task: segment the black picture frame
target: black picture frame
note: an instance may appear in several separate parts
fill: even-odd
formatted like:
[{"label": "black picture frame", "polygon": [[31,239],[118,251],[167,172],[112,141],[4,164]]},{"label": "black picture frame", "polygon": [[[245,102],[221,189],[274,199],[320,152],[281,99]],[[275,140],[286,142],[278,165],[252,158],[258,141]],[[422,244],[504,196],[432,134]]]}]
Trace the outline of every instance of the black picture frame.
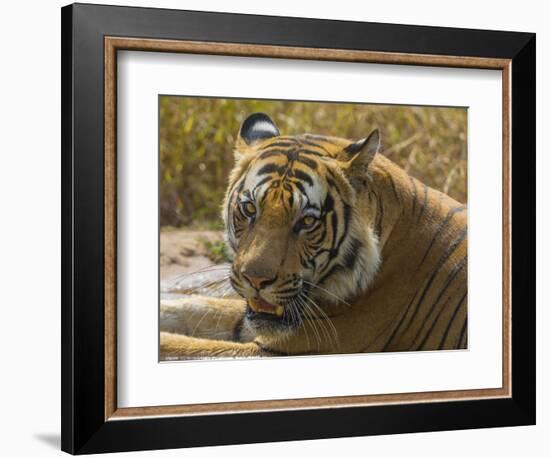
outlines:
[{"label": "black picture frame", "polygon": [[[525,33],[277,17],[79,4],[62,7],[62,387],[62,450],[74,454],[341,437],[535,424],[535,41],[535,34]],[[403,53],[511,59],[512,225],[512,397],[504,399],[490,399],[263,412],[105,420],[104,227],[104,36],[184,40]]]}]

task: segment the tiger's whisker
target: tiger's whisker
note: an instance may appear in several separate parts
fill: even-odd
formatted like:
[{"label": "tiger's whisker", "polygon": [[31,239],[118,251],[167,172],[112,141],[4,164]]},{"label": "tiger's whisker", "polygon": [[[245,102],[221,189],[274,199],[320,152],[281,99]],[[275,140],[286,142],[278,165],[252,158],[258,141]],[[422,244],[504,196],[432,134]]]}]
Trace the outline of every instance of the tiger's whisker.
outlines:
[{"label": "tiger's whisker", "polygon": [[212,309],[207,309],[205,313],[202,316],[193,329],[191,336],[194,337],[195,335],[196,330],[197,330],[202,322],[206,316],[210,314],[211,310]]},{"label": "tiger's whisker", "polygon": [[225,282],[229,281],[229,277],[225,277],[220,279],[214,280],[210,280],[191,286],[183,288],[179,288],[176,286],[168,290],[170,292],[179,292],[182,294],[193,294],[195,291],[213,288],[224,283]]},{"label": "tiger's whisker", "polygon": [[302,311],[308,319],[304,321],[305,324],[309,324],[311,326],[317,342],[317,350],[319,351],[322,340],[316,325],[313,319],[309,305],[305,302],[301,296],[298,296],[297,299],[301,305]]},{"label": "tiger's whisker", "polygon": [[351,304],[350,304],[346,301],[330,291],[317,285],[305,280],[302,281],[307,285],[320,290],[332,296],[338,300],[338,301],[343,303],[346,305],[351,307]]},{"label": "tiger's whisker", "polygon": [[[296,323],[300,326],[302,326],[304,322],[303,318],[300,314],[296,306],[296,300],[297,299],[293,298],[291,300],[291,304],[293,315],[296,316]],[[307,348],[310,348],[310,343],[309,334],[306,326],[303,326],[304,332],[306,339],[307,344]]]},{"label": "tiger's whisker", "polygon": [[[327,332],[325,328],[320,325],[320,323],[317,323],[316,315],[313,310],[311,306],[304,300],[306,297],[302,295],[300,298],[302,302],[303,308],[307,315],[309,319],[308,321],[314,329],[319,329],[322,333],[325,339],[326,337],[327,339]],[[320,337],[320,332],[319,335]]]},{"label": "tiger's whisker", "polygon": [[305,299],[309,301],[315,308],[320,314],[322,319],[321,321],[324,327],[328,326],[327,331],[330,329],[332,333],[332,336],[336,345],[339,345],[339,340],[338,333],[332,321],[325,311],[320,308],[316,302],[306,295],[305,294]]},{"label": "tiger's whisker", "polygon": [[172,278],[177,279],[202,273],[207,272],[218,270],[228,270],[232,267],[230,265],[218,264],[212,264],[214,265],[204,266],[206,267],[191,272],[187,272],[179,274]]},{"label": "tiger's whisker", "polygon": [[167,281],[169,287],[176,284],[184,281],[187,279],[197,275],[209,273],[214,272],[222,272],[226,271],[229,272],[230,268],[229,266],[221,265],[215,265],[209,266],[192,272],[184,273],[175,276],[171,278]]}]

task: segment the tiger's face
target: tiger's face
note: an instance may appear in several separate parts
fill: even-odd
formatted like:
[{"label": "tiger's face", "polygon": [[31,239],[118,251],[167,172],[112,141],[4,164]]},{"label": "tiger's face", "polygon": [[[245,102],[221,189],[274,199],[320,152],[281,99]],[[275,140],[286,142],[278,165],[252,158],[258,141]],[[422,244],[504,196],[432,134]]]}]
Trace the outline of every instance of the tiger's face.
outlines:
[{"label": "tiger's face", "polygon": [[273,121],[264,114],[258,113],[250,116],[242,125],[236,147],[237,161],[231,177],[223,211],[228,245],[235,251],[230,280],[234,288],[247,302],[246,325],[258,335],[280,337],[293,332],[307,319],[323,317],[323,304],[345,302],[364,290],[374,275],[379,263],[378,241],[370,226],[356,210],[357,192],[366,182],[368,165],[380,146],[377,130],[368,138],[355,143],[340,139],[306,135],[291,137],[281,136]]}]

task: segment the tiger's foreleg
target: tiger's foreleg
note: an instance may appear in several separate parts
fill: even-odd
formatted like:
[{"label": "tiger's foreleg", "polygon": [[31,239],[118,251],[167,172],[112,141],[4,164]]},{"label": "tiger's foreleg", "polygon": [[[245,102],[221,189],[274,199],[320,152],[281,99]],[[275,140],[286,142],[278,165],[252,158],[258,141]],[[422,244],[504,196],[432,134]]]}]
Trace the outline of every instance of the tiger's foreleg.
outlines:
[{"label": "tiger's foreleg", "polygon": [[177,334],[165,332],[161,332],[160,339],[160,349],[161,359],[182,358],[223,357],[243,357],[264,356],[265,353],[257,343],[251,342],[244,343],[198,338]]},{"label": "tiger's foreleg", "polygon": [[242,299],[229,299],[200,296],[192,296],[187,298],[161,301],[160,320],[160,351],[161,359],[183,358],[220,357],[240,357],[261,356],[263,352],[257,343],[252,342],[254,336],[243,326],[243,318],[245,313],[246,305]]},{"label": "tiger's foreleg", "polygon": [[166,332],[185,335],[189,337],[227,341],[233,341],[244,342],[252,340],[253,336],[242,326],[246,305],[243,299],[217,298],[197,295],[179,299],[162,300],[160,308],[160,330]]}]

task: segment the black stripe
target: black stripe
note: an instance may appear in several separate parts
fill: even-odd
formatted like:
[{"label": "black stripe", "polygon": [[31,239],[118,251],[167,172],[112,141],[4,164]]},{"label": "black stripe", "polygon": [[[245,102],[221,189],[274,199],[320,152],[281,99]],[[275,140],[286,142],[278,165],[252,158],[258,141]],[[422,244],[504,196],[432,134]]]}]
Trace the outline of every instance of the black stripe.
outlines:
[{"label": "black stripe", "polygon": [[377,214],[376,231],[379,238],[382,238],[382,226],[384,214],[383,206],[380,198],[378,194],[374,194],[377,200],[378,211]]},{"label": "black stripe", "polygon": [[458,206],[460,207],[455,207],[450,210],[447,214],[445,218],[440,224],[437,229],[435,234],[430,243],[424,255],[417,268],[419,269],[427,257],[436,240],[441,234],[444,228],[448,225],[452,218],[455,214],[466,209],[466,206]]},{"label": "black stripe", "polygon": [[[429,319],[433,313],[437,305],[456,277],[466,264],[467,258],[465,257],[456,265],[448,276],[444,286],[439,293],[437,297],[430,308],[423,323],[422,324],[413,340],[413,342],[418,339],[426,323]],[[423,342],[427,339],[428,335],[427,335]]]},{"label": "black stripe", "polygon": [[[244,185],[244,180],[242,177],[239,185],[234,187],[230,194],[227,204],[226,221],[227,219],[228,225],[231,221],[231,210],[233,206],[233,201],[235,194],[235,193],[239,193],[241,192]],[[233,227],[235,223],[233,218]]]},{"label": "black stripe", "polygon": [[[329,269],[330,263],[339,253],[340,248],[347,237],[350,219],[351,219],[351,207],[343,202],[342,203],[344,210],[344,215],[343,230],[341,235],[338,239],[338,216],[334,210],[333,211],[330,222],[332,230],[332,241],[330,250],[328,249],[323,249],[318,251],[313,258],[314,260],[323,253],[328,252],[329,254],[326,265],[320,271],[321,274],[328,269]],[[343,265],[337,265],[332,267],[328,273],[324,275],[320,281],[321,282],[333,274],[335,269],[344,269]],[[333,207],[334,201],[328,193],[323,208],[323,213],[328,205]]]},{"label": "black stripe", "polygon": [[270,181],[272,178],[273,177],[268,176],[266,177],[265,177],[256,184],[256,186],[255,186],[252,194],[254,194],[255,190],[259,187]]},{"label": "black stripe", "polygon": [[426,343],[432,332],[442,313],[446,308],[450,301],[450,298],[448,298],[444,305],[441,307],[437,315],[434,320],[433,320],[429,329],[420,343],[416,348],[415,351],[418,351],[422,349]]},{"label": "black stripe", "polygon": [[296,140],[287,139],[287,140],[276,141],[271,143],[264,148],[264,150],[267,150],[274,147],[279,147],[284,148],[291,147],[295,147],[297,144]]},{"label": "black stripe", "polygon": [[433,282],[439,273],[441,269],[444,264],[459,245],[464,239],[466,235],[466,229],[464,229],[458,238],[453,241],[440,259],[433,271],[423,291],[421,296],[418,300],[412,315],[405,328],[403,332],[406,332],[409,328],[420,308],[427,293],[431,287]]},{"label": "black stripe", "polygon": [[303,156],[299,156],[298,161],[299,162],[306,165],[307,166],[314,170],[318,169],[317,168],[317,163],[313,160],[309,158]]},{"label": "black stripe", "polygon": [[279,166],[275,164],[271,163],[269,164],[263,165],[257,173],[257,175],[262,175],[271,173],[275,172],[279,170]]},{"label": "black stripe", "polygon": [[326,214],[334,209],[334,199],[330,193],[327,193],[325,200],[322,207],[322,212]]},{"label": "black stripe", "polygon": [[344,257],[343,262],[344,266],[348,269],[353,269],[357,260],[358,254],[362,246],[362,242],[354,237],[350,244],[347,252]]},{"label": "black stripe", "polygon": [[349,224],[351,217],[351,207],[345,203],[342,203],[342,204],[344,208],[344,229],[341,237],[336,246],[333,243],[333,251],[339,251],[344,241],[344,240],[348,233]]},{"label": "black stripe", "polygon": [[392,332],[383,348],[382,347],[382,351],[386,351],[392,342],[405,319],[408,314],[408,313],[418,294],[419,290],[417,290],[409,303],[405,309],[405,311],[401,317],[398,324],[397,325]]},{"label": "black stripe", "polygon": [[333,251],[335,247],[338,233],[338,216],[336,212],[335,211],[332,213],[331,220],[332,236],[331,251]]},{"label": "black stripe", "polygon": [[311,186],[313,186],[313,179],[305,172],[296,169],[294,172],[295,177],[301,180],[306,182]]},{"label": "black stripe", "polygon": [[[466,292],[459,302],[454,311],[446,328],[439,346],[438,348],[439,350],[443,349],[445,341],[451,328],[454,321],[458,313],[458,312],[467,296]],[[459,338],[459,342],[460,344],[460,340]]]},{"label": "black stripe", "polygon": [[397,201],[400,202],[400,198],[394,181],[393,178],[390,173],[387,173],[386,175],[389,180],[394,194]]},{"label": "black stripe", "polygon": [[302,138],[301,141],[304,144],[311,146],[316,147],[324,151],[328,154],[330,154],[328,150],[321,144]]},{"label": "black stripe", "polygon": [[282,287],[288,284],[293,282],[294,278],[292,277],[291,277],[286,280],[282,281],[279,285],[279,287]]},{"label": "black stripe", "polygon": [[303,195],[307,197],[307,194],[305,189],[302,183],[298,181],[293,181],[293,183],[299,190]]},{"label": "black stripe", "polygon": [[275,150],[271,151],[266,151],[260,154],[259,159],[261,160],[276,156],[280,156],[285,154],[285,152],[280,150]]},{"label": "black stripe", "polygon": [[417,191],[416,184],[414,179],[410,174],[409,177],[411,183],[413,187],[413,196],[412,211],[413,216],[414,214],[416,209]]},{"label": "black stripe", "polygon": [[[290,164],[288,163],[284,165],[280,165],[282,166],[278,167],[277,172],[279,176],[283,176],[289,172],[290,171],[291,173]],[[284,177],[283,178],[284,180]]]},{"label": "black stripe", "polygon": [[[269,190],[270,189],[272,188],[275,182],[276,181],[272,182],[269,188],[263,194],[261,198],[258,206],[260,207],[264,207],[263,206],[270,193]],[[279,181],[277,180],[276,180],[277,182]]]},{"label": "black stripe", "polygon": [[300,154],[305,154],[314,156],[319,157],[328,157],[324,154],[320,153],[319,152],[307,149],[301,149],[300,152]]},{"label": "black stripe", "polygon": [[332,218],[333,235],[333,239],[331,245],[330,256],[332,260],[338,253],[347,235],[348,231],[349,223],[351,216],[351,207],[346,204],[342,202],[344,209],[344,227],[341,235],[338,241],[337,239],[338,233],[338,226],[337,215],[334,211]]}]

